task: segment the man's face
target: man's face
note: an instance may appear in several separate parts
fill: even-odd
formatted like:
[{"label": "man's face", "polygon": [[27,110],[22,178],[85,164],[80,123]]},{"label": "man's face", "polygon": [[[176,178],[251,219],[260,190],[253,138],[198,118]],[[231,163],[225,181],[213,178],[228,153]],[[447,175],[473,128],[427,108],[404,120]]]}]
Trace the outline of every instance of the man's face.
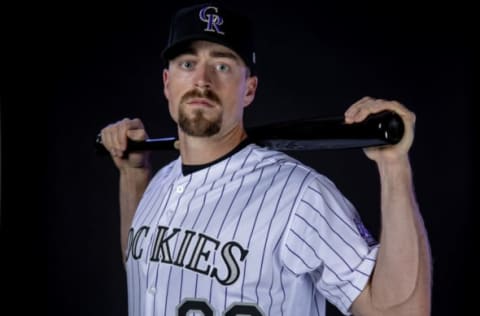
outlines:
[{"label": "man's face", "polygon": [[238,55],[233,51],[221,45],[205,41],[194,41],[187,51],[170,61],[168,70],[164,70],[164,93],[169,102],[170,115],[179,126],[181,131],[190,136],[205,137],[226,133],[236,126],[243,123],[243,108],[249,105],[253,100],[257,83],[257,78],[248,76],[248,69]]}]

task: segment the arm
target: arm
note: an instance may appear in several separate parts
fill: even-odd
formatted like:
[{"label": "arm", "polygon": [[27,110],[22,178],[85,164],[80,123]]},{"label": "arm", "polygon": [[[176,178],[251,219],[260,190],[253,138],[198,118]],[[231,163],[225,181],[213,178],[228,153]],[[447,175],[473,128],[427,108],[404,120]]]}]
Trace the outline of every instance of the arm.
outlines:
[{"label": "arm", "polygon": [[150,175],[151,173],[149,168],[127,168],[120,170],[119,191],[120,213],[120,237],[123,261],[126,261],[126,253],[128,245],[128,236],[134,214],[142,196],[150,179]]},{"label": "arm", "polygon": [[143,140],[147,138],[142,122],[137,119],[124,119],[102,129],[101,133],[103,146],[110,152],[113,161],[119,172],[119,192],[120,214],[120,240],[123,260],[126,261],[126,252],[128,245],[128,235],[136,209],[151,177],[151,169],[149,161],[149,153],[132,153],[124,155],[127,144],[127,138],[134,140]]},{"label": "arm", "polygon": [[352,305],[352,312],[356,315],[430,315],[431,301],[431,261],[430,250],[427,235],[415,196],[410,162],[408,156],[408,152],[413,142],[413,132],[415,120],[415,115],[397,102],[364,98],[352,106],[346,113],[346,122],[362,121],[368,114],[387,109],[396,111],[403,118],[405,125],[405,133],[400,143],[390,146],[365,149],[366,155],[377,163],[380,177],[381,189],[381,200],[382,230],[380,236],[380,246],[376,266],[368,284]]}]

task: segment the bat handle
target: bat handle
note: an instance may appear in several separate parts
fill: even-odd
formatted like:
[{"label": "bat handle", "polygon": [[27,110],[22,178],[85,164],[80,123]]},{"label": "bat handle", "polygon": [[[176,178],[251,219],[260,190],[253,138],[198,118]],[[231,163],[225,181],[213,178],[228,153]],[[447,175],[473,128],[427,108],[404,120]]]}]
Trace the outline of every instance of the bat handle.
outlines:
[{"label": "bat handle", "polygon": [[[167,137],[163,138],[155,138],[147,139],[143,141],[136,141],[129,139],[127,141],[127,153],[130,152],[150,150],[171,150],[178,149],[178,140],[174,137]],[[110,154],[103,144],[101,134],[98,134],[95,141],[95,150],[97,155],[102,156]]]}]

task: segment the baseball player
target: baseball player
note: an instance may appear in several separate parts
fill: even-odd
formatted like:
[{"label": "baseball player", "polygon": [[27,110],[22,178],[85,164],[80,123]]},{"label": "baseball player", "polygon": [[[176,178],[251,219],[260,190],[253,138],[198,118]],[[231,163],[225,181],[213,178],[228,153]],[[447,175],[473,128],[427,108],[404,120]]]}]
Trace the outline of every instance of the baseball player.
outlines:
[{"label": "baseball player", "polygon": [[182,9],[173,17],[168,43],[163,53],[166,64],[163,74],[164,90],[171,116],[178,126],[179,157],[156,172],[150,167],[148,152],[125,153],[127,138],[144,141],[148,136],[140,119],[123,119],[101,129],[102,140],[120,173],[121,241],[127,275],[129,315],[255,315],[325,315],[326,299],[346,315],[430,315],[430,257],[427,237],[415,198],[408,152],[413,140],[414,114],[397,102],[365,97],[349,107],[345,114],[346,123],[360,122],[372,113],[388,109],[396,112],[404,119],[405,133],[400,143],[386,147],[365,149],[367,157],[376,162],[380,174],[382,231],[378,242],[365,228],[356,209],[328,178],[284,153],[256,145],[250,141],[243,125],[243,110],[254,101],[258,81],[252,36],[253,30],[247,18],[224,7],[213,4],[201,4]]}]

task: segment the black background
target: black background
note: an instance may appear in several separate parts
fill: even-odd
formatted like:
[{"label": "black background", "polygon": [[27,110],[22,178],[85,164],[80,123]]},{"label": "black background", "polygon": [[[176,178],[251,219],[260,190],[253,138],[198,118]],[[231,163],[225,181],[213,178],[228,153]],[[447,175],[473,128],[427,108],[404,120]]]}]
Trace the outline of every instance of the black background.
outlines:
[{"label": "black background", "polygon": [[[125,117],[141,117],[152,137],[174,135],[175,128],[169,117],[162,91],[160,52],[166,41],[170,16],[174,10],[192,1],[161,2],[133,1],[80,2],[4,4],[2,24],[2,180],[1,245],[3,308],[47,310],[47,315],[126,315],[126,290],[119,246],[117,183],[117,173],[109,159],[97,157],[92,149],[95,136],[104,125]],[[466,315],[470,301],[466,288],[476,271],[468,258],[474,248],[473,233],[474,127],[473,47],[472,10],[461,3],[427,3],[352,1],[315,3],[301,0],[293,3],[246,1],[231,4],[249,13],[255,19],[260,82],[255,102],[246,110],[245,121],[249,125],[320,115],[341,115],[349,105],[366,95],[400,101],[417,114],[416,138],[411,154],[417,196],[430,238],[434,265],[433,315]],[[377,236],[379,228],[379,188],[376,167],[358,150],[294,152],[297,157],[331,178],[359,209],[368,228]],[[176,156],[176,152],[154,153],[154,166],[159,167]],[[35,304],[29,304],[32,297],[46,297]],[[339,314],[329,306],[328,315]]]}]

